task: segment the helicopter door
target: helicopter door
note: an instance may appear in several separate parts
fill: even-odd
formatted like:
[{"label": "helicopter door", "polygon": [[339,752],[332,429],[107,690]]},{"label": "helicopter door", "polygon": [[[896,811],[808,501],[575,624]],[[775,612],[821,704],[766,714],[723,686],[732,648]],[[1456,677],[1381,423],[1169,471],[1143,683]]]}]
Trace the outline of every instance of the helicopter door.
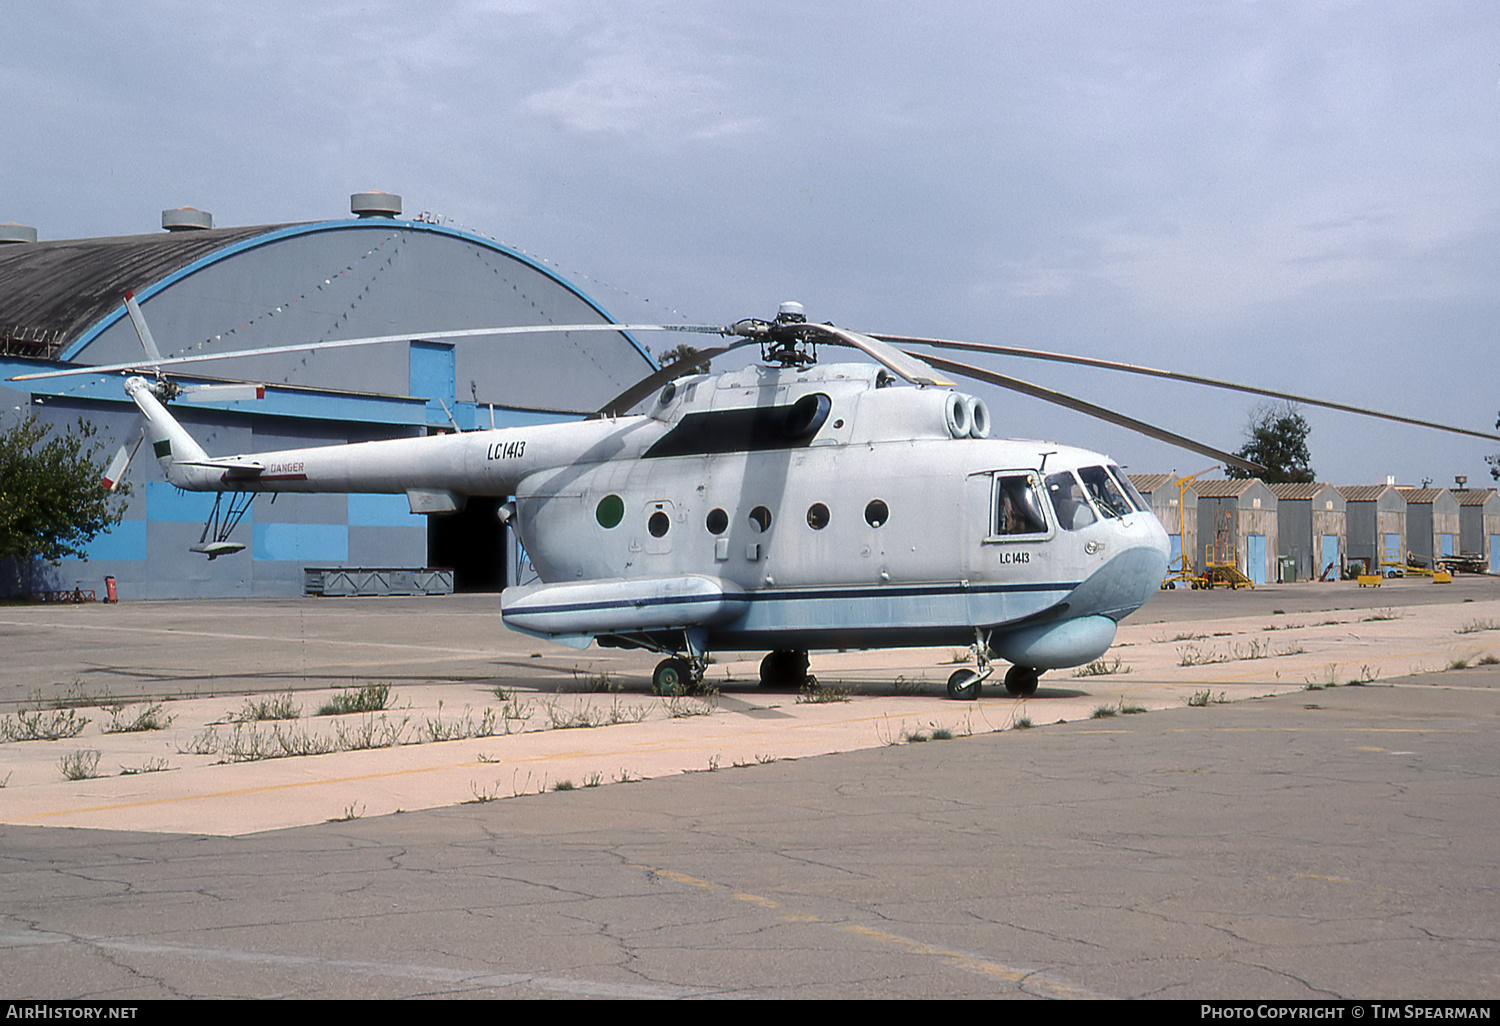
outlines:
[{"label": "helicopter door", "polygon": [[654,555],[665,555],[672,551],[673,535],[679,526],[674,504],[668,500],[658,500],[645,504],[645,535],[644,546],[646,553]]}]

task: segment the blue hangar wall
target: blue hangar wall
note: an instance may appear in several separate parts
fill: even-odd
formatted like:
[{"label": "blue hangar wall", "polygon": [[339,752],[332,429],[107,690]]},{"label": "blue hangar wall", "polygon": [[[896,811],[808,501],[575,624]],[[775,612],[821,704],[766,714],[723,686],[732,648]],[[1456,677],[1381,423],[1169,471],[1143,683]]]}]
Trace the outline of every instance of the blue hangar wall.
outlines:
[{"label": "blue hangar wall", "polygon": [[[265,399],[172,405],[173,412],[211,454],[342,443],[451,430],[550,422],[590,412],[656,367],[645,350],[625,332],[498,337],[445,344],[419,341],[422,332],[542,323],[614,323],[584,293],[521,254],[475,234],[421,222],[369,219],[0,246],[0,377],[71,365],[101,365],[140,359],[142,350],[121,300],[133,288],[163,356],[220,353],[312,341],[409,333],[417,340],[364,348],[227,359],[172,378],[182,384],[234,379],[267,383]],[[124,522],[89,545],[87,560],[67,559],[60,565],[0,566],[0,594],[81,586],[102,589],[104,575],[113,575],[125,599],[301,595],[305,566],[418,567],[432,565],[430,544],[459,562],[491,533],[503,549],[503,530],[489,508],[470,510],[467,528],[411,514],[404,495],[260,495],[231,538],[247,550],[210,561],[187,550],[199,541],[215,497],[171,487],[144,446],[126,476],[132,489]],[[140,417],[123,392],[123,376],[102,374],[24,383],[0,381],[0,420],[34,412],[61,431],[83,418],[95,424],[108,451],[139,436]],[[499,586],[487,567],[469,568],[468,578]]]}]

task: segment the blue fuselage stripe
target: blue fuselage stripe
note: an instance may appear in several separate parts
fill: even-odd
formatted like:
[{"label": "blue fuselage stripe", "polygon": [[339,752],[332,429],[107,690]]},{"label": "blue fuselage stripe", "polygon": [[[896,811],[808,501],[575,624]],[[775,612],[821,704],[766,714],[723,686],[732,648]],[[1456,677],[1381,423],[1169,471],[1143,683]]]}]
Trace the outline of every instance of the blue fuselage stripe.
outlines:
[{"label": "blue fuselage stripe", "polygon": [[736,595],[714,597],[695,595],[593,601],[544,606],[540,607],[524,605],[503,611],[517,615],[551,614],[693,604],[707,602],[745,603],[827,601],[871,599],[964,597],[978,595],[1071,592],[1080,582],[1041,582],[1003,585],[942,585],[826,588],[816,589],[767,589]]}]

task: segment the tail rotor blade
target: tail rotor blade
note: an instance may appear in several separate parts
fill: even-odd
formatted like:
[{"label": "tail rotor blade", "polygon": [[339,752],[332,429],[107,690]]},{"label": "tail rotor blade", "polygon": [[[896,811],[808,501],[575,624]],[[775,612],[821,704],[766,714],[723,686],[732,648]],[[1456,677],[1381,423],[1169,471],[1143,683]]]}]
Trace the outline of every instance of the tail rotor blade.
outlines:
[{"label": "tail rotor blade", "polygon": [[160,363],[163,358],[152,335],[139,305],[135,298],[133,291],[126,291],[124,298],[124,302],[134,327],[149,359],[154,363]]},{"label": "tail rotor blade", "polygon": [[145,437],[145,430],[142,428],[133,446],[121,445],[107,467],[101,479],[101,487],[110,492],[116,491],[128,470],[129,466]]}]

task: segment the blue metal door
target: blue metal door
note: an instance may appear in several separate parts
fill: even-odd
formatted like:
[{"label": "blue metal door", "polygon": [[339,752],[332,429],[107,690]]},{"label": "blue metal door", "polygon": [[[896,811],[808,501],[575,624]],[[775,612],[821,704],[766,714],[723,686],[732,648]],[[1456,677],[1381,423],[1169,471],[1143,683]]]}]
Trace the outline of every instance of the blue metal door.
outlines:
[{"label": "blue metal door", "polygon": [[1334,535],[1321,535],[1321,558],[1317,573],[1321,576],[1332,565],[1335,571],[1330,575],[1331,579],[1338,579],[1340,575],[1338,537]]},{"label": "blue metal door", "polygon": [[1500,574],[1500,535],[1493,534],[1489,536],[1490,546],[1490,556],[1489,569],[1490,573],[1495,573]]},{"label": "blue metal door", "polygon": [[1246,574],[1255,585],[1263,585],[1266,581],[1266,539],[1264,535],[1250,533],[1247,537],[1247,565]]}]

